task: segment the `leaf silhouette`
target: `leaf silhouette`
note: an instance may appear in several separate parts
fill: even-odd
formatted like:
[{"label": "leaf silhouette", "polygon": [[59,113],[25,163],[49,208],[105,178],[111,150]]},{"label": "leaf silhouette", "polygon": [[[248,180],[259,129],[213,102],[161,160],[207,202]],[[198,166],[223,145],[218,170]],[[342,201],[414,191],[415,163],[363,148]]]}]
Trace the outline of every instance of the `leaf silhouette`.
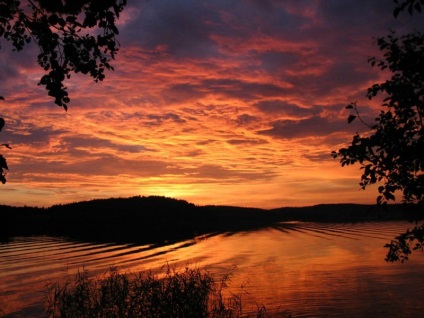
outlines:
[{"label": "leaf silhouette", "polygon": [[353,115],[349,115],[348,120],[348,124],[349,124],[354,120],[356,120],[354,119],[358,116]]},{"label": "leaf silhouette", "polygon": [[0,145],[4,146],[9,149],[13,149],[12,148],[9,144],[2,144]]}]

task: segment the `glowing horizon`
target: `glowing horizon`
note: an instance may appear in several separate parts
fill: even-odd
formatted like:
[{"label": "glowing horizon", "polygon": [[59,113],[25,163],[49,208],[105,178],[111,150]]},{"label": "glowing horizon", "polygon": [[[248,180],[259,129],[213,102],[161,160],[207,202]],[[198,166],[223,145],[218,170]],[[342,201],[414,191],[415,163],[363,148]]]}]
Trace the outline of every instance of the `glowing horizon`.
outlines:
[{"label": "glowing horizon", "polygon": [[7,102],[0,102],[0,116],[6,119],[6,126],[0,134],[0,141],[11,144],[13,150],[1,149],[10,168],[5,185],[0,187],[0,204],[42,206],[100,198],[160,195],[186,200],[199,205],[212,204],[272,208],[284,206],[304,206],[323,203],[375,203],[376,188],[359,191],[360,166],[341,168],[338,161],[331,158],[330,153],[347,144],[355,132],[366,130],[358,122],[347,126],[345,105],[356,100],[365,114],[371,116],[379,100],[370,102],[365,97],[366,88],[384,78],[382,73],[366,64],[368,56],[379,54],[371,38],[387,34],[389,28],[407,30],[423,23],[419,18],[401,17],[395,20],[388,0],[359,3],[348,1],[338,2],[318,1],[208,1],[204,2],[174,1],[145,2],[140,0],[132,3],[127,7],[120,22],[120,51],[113,65],[116,71],[107,73],[105,81],[96,84],[86,77],[75,75],[66,83],[71,99],[68,112],[56,106],[42,87],[36,86],[41,74],[31,47],[19,53],[11,52],[7,43],[2,42],[0,66],[3,86],[0,92]]}]

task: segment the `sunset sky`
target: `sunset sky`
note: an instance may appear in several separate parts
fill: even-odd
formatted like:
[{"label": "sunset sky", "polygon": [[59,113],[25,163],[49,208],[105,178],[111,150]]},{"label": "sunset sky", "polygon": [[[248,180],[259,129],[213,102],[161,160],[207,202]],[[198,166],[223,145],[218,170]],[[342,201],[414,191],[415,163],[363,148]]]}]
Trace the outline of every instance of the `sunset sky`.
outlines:
[{"label": "sunset sky", "polygon": [[367,63],[368,56],[380,54],[372,38],[388,34],[389,28],[404,33],[423,26],[422,16],[403,13],[394,20],[392,0],[209,0],[130,0],[119,22],[121,48],[114,64],[115,72],[107,72],[105,81],[96,84],[88,77],[74,75],[66,84],[71,98],[68,112],[57,106],[38,82],[43,73],[36,61],[37,52],[33,46],[16,54],[3,39],[0,54],[0,93],[7,101],[0,103],[0,115],[7,122],[0,136],[0,143],[10,143],[13,149],[0,148],[10,167],[6,184],[0,186],[0,204],[42,206],[99,198],[157,195],[183,199],[199,205],[219,204],[268,208],[344,202],[375,203],[376,187],[365,191],[359,189],[360,166],[342,168],[329,153],[347,144],[355,132],[367,130],[359,123],[347,124],[345,106],[355,100],[366,118],[378,113],[379,98],[371,102],[365,98],[366,88],[388,76]]}]

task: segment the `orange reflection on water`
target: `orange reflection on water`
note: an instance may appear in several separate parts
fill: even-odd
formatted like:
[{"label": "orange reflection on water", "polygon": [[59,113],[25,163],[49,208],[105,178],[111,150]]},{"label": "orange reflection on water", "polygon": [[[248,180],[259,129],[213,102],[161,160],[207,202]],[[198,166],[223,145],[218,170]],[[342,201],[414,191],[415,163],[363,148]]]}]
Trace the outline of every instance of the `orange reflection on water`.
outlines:
[{"label": "orange reflection on water", "polygon": [[404,227],[383,226],[384,232],[367,224],[348,225],[316,224],[300,224],[291,230],[281,235],[281,231],[270,230],[224,238],[227,249],[221,249],[222,253],[228,255],[223,267],[227,267],[233,262],[238,265],[232,287],[247,285],[244,289],[238,288],[241,294],[246,289],[250,295],[244,294],[245,299],[255,310],[257,303],[273,309],[288,309],[294,312],[303,312],[312,316],[341,316],[364,317],[383,314],[387,316],[409,316],[411,311],[416,310],[424,305],[424,289],[414,278],[423,274],[422,267],[424,260],[423,254],[414,255],[414,259],[405,264],[387,264],[384,260],[386,250],[382,246],[394,236],[402,231]]},{"label": "orange reflection on water", "polygon": [[94,275],[104,273],[111,266],[118,266],[121,270],[133,272],[151,270],[156,272],[168,264],[178,270],[187,266],[205,268],[218,280],[228,274],[232,274],[224,296],[237,295],[241,297],[245,312],[257,310],[257,305],[264,305],[270,313],[289,311],[293,316],[336,317],[411,317],[421,313],[424,306],[424,287],[419,279],[424,273],[424,255],[417,251],[406,264],[387,264],[384,260],[386,251],[383,247],[390,239],[404,230],[409,224],[397,222],[344,224],[306,223],[283,223],[275,227],[256,231],[210,235],[187,241],[165,243],[160,245],[110,244],[72,242],[47,238],[41,241],[36,238],[0,245],[0,308],[7,313],[17,312],[16,317],[40,307],[41,292],[46,282],[60,280],[84,268]]}]

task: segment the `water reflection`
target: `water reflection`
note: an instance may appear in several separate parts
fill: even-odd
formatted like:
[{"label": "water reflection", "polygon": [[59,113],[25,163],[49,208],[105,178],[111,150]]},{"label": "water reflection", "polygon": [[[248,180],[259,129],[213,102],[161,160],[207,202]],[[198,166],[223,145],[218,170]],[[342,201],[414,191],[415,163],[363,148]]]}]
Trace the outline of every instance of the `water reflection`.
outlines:
[{"label": "water reflection", "polygon": [[230,286],[231,292],[241,295],[245,305],[254,310],[257,304],[264,304],[269,312],[288,310],[295,317],[374,317],[378,316],[393,317],[408,317],[421,315],[424,308],[424,286],[418,278],[424,275],[424,254],[417,252],[406,264],[387,264],[384,260],[386,250],[382,247],[388,240],[405,229],[406,223],[393,222],[350,224],[297,223],[281,223],[280,225],[262,230],[227,234],[215,234],[181,242],[170,242],[159,245],[150,245],[74,242],[59,238],[44,237],[16,238],[10,242],[0,245],[0,308],[11,317],[41,317],[39,310],[43,287],[46,282],[59,280],[69,273],[73,273],[84,266],[93,274],[104,273],[112,264],[124,270],[156,270],[168,263],[182,268],[188,264],[207,269],[219,278],[237,266]]}]

